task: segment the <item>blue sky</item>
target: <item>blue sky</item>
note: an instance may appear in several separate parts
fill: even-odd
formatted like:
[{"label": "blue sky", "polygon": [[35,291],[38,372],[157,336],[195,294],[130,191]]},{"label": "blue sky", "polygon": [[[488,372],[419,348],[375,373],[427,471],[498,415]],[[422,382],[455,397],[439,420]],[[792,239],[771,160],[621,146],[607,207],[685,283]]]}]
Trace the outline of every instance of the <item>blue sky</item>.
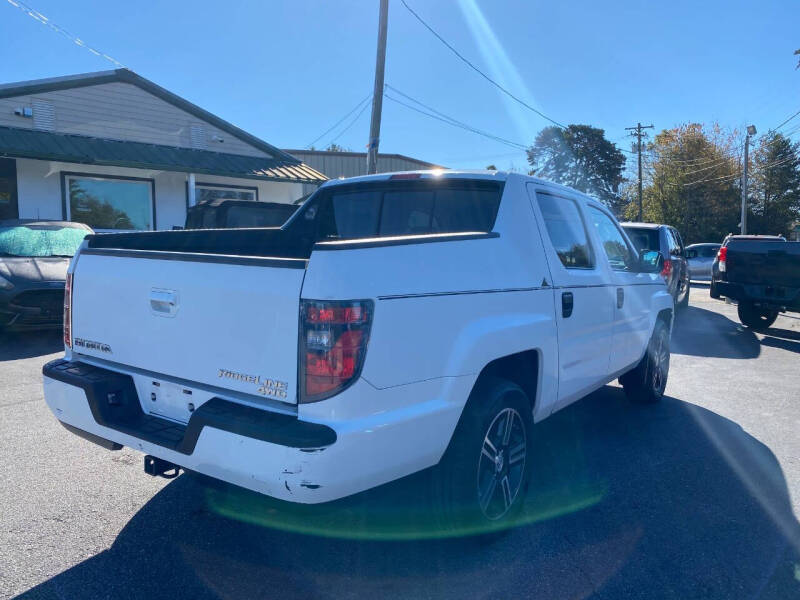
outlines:
[{"label": "blue sky", "polygon": [[[606,130],[608,138],[628,147],[625,128],[639,121],[665,128],[688,121],[713,122],[737,129],[752,121],[763,133],[800,108],[800,71],[792,51],[800,47],[800,5],[794,0],[751,2],[732,0],[649,2],[458,0],[407,0],[408,4],[456,48],[517,95],[561,123],[588,123]],[[30,5],[64,28],[140,74],[275,145],[292,148],[304,147],[372,92],[378,0],[234,0],[152,1],[29,0]],[[414,19],[398,0],[390,0],[386,83],[456,119],[515,142],[528,144],[547,121],[510,101],[462,63]],[[393,102],[385,101],[380,151],[400,153],[452,167],[526,167],[524,152],[425,117]],[[113,66],[0,0],[0,83],[107,69]],[[368,135],[369,109],[335,141],[354,150],[363,151]],[[338,129],[316,143],[321,148],[337,136]]]}]

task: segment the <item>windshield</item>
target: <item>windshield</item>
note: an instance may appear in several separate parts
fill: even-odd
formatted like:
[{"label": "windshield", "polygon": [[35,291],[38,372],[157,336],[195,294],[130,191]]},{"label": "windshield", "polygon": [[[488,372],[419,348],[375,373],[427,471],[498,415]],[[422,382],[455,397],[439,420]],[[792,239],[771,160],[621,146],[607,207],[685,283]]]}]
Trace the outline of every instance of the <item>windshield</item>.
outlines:
[{"label": "windshield", "polygon": [[26,257],[42,257],[55,256],[70,257],[74,255],[86,235],[91,233],[84,228],[41,225],[35,225],[24,226],[0,227],[0,255]]}]

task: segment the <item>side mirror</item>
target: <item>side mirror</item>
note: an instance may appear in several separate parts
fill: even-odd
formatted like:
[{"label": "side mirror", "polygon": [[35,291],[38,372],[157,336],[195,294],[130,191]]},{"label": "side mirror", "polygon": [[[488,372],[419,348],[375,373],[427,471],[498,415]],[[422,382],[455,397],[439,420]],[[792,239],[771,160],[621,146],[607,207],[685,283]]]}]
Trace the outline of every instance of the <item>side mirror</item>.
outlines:
[{"label": "side mirror", "polygon": [[640,257],[640,272],[645,273],[657,273],[661,271],[663,267],[664,259],[663,255],[657,251],[649,251],[641,253]]}]

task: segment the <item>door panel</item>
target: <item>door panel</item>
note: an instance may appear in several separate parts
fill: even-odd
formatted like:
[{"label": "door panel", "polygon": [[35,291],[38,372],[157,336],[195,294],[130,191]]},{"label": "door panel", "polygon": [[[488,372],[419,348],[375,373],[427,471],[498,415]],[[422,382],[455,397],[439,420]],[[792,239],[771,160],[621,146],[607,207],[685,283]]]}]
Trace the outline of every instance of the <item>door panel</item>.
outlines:
[{"label": "door panel", "polygon": [[608,370],[610,374],[616,373],[636,363],[642,356],[648,340],[649,332],[649,318],[651,287],[653,275],[638,273],[638,259],[635,252],[612,217],[602,208],[589,204],[588,213],[596,245],[602,248],[603,260],[609,271],[609,276],[615,288],[613,340],[609,359]]},{"label": "door panel", "polygon": [[615,289],[608,285],[607,274],[604,267],[598,264],[596,249],[592,246],[585,224],[585,217],[581,209],[582,201],[565,196],[557,196],[529,184],[528,189],[553,281],[559,346],[559,377],[558,398],[554,409],[558,409],[588,393],[606,381],[610,351],[613,340]]}]

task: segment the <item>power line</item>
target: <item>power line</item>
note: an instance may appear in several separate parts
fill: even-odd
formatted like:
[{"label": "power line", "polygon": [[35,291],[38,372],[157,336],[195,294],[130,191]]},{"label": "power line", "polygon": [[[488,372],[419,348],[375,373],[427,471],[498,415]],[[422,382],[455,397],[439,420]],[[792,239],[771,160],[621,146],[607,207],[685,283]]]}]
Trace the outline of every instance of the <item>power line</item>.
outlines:
[{"label": "power line", "polygon": [[780,128],[793,119],[799,115],[800,115],[800,110],[798,110],[798,111],[794,113],[778,125],[770,130],[773,131],[773,132]]},{"label": "power line", "polygon": [[463,129],[508,146],[522,150],[527,150],[528,147],[524,144],[520,144],[485,131],[473,127],[437,111],[437,114],[426,111],[393,97],[388,94],[383,94],[386,99],[426,116],[446,124]]},{"label": "power line", "polygon": [[447,115],[407,94],[395,87],[387,84],[386,87],[399,95],[433,113],[460,127],[469,129],[470,131],[479,132],[496,140],[505,142],[527,149],[526,145],[517,143],[497,135],[483,131]]},{"label": "power line", "polygon": [[[330,140],[329,144],[333,144],[337,140],[355,124],[364,112],[369,105],[369,102],[366,102],[361,108],[354,118],[350,121],[346,127],[337,134],[334,138]],[[370,93],[370,98],[372,96]]]},{"label": "power line", "polygon": [[306,148],[309,148],[337,127],[343,122],[351,115],[355,112],[366,102],[372,97],[372,92],[356,104],[356,106],[347,113],[335,123],[328,129],[321,134],[306,146]]},{"label": "power line", "polygon": [[66,30],[54,23],[40,12],[34,9],[20,0],[7,0],[8,3],[25,13],[38,22],[48,27],[55,32],[60,34],[77,45],[84,48],[97,56],[107,60],[119,68],[126,68],[123,64],[107,54],[89,45],[79,38],[73,35]]},{"label": "power line", "polygon": [[427,29],[441,42],[464,63],[505,94],[521,105],[535,113],[546,120],[563,129],[567,128],[566,127],[527,103],[512,93],[485,73],[456,49],[448,42],[431,26],[403,0],[400,1],[408,11]]}]

